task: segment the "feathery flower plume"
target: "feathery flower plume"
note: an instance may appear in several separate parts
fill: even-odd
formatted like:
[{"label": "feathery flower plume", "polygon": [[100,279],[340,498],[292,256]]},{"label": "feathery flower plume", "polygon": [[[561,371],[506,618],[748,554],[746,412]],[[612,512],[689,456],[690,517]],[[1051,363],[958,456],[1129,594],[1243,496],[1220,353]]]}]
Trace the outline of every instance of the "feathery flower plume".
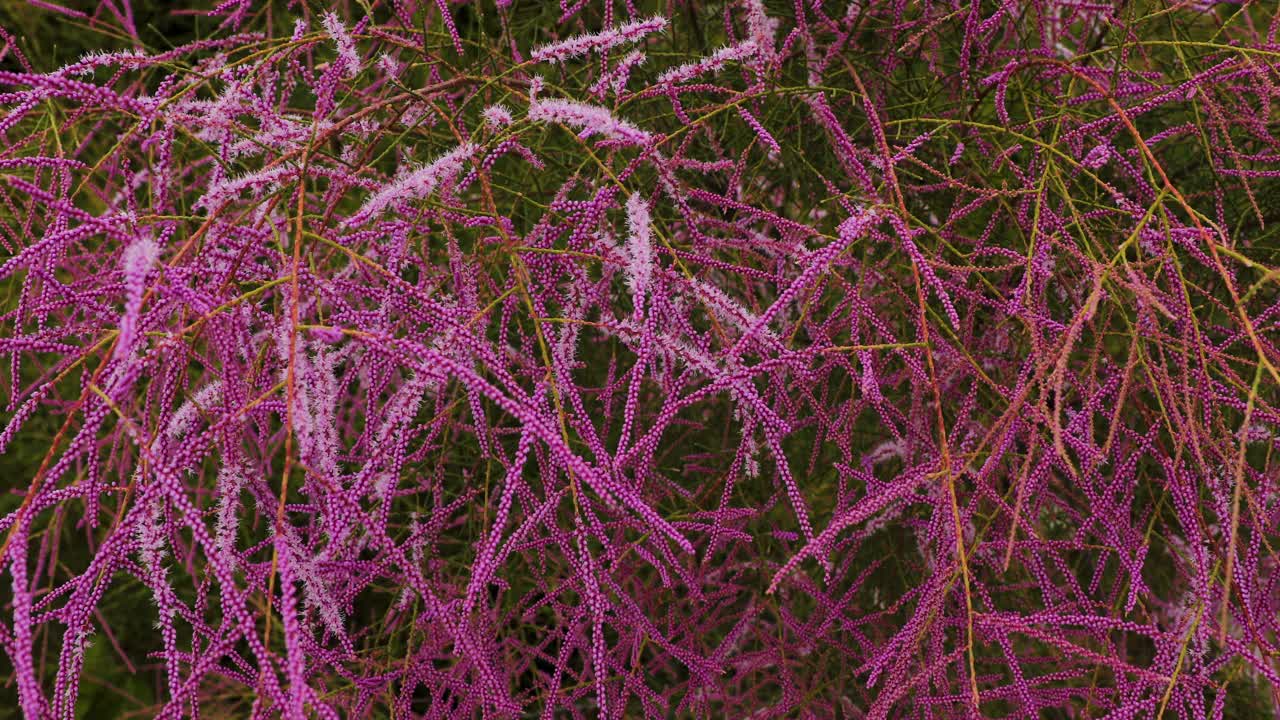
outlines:
[{"label": "feathery flower plume", "polygon": [[645,294],[649,288],[653,273],[654,256],[651,237],[652,232],[650,212],[648,205],[641,195],[636,193],[629,198],[626,205],[628,236],[625,246],[627,261],[627,282],[638,309],[643,308]]},{"label": "feathery flower plume", "polygon": [[595,34],[581,35],[561,41],[540,46],[532,51],[530,57],[534,61],[555,63],[591,52],[605,52],[617,46],[637,41],[649,34],[664,31],[668,24],[667,18],[661,15],[626,23]]},{"label": "feathery flower plume", "polygon": [[537,122],[556,122],[580,129],[582,138],[599,135],[607,139],[634,145],[643,145],[649,142],[653,135],[626,121],[616,118],[608,109],[598,106],[565,99],[538,99],[531,103],[527,115],[530,120]]},{"label": "feathery flower plume", "polygon": [[137,340],[145,281],[152,266],[158,257],[159,249],[154,240],[149,237],[140,237],[127,247],[122,256],[121,264],[126,297],[125,309],[120,321],[119,332],[115,348],[115,359],[121,359],[132,353]]},{"label": "feathery flower plume", "polygon": [[706,57],[670,68],[659,75],[658,84],[666,86],[686,82],[706,74],[718,72],[730,62],[743,60],[756,56],[760,49],[755,39],[749,39],[733,45],[722,47]]},{"label": "feathery flower plume", "polygon": [[322,25],[337,46],[337,58],[335,62],[335,70],[341,77],[352,78],[360,71],[360,59],[353,40],[342,20],[333,12],[327,12],[322,15]]},{"label": "feathery flower plume", "polygon": [[359,210],[345,221],[346,226],[358,225],[380,213],[393,203],[405,202],[427,197],[444,185],[452,181],[461,171],[465,162],[478,152],[478,145],[464,143],[427,164],[402,174],[371,196]]},{"label": "feathery flower plume", "polygon": [[768,15],[764,6],[763,0],[743,0],[746,10],[746,22],[748,34],[748,39],[753,45],[758,56],[762,62],[772,64],[776,59],[776,39],[780,20]]}]

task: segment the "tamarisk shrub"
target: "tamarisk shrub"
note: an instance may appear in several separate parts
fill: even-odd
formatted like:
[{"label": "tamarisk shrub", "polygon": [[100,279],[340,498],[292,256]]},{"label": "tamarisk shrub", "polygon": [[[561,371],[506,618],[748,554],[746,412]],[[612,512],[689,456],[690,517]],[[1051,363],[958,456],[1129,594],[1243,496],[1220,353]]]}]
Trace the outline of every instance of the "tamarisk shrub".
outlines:
[{"label": "tamarisk shrub", "polygon": [[[3,34],[1,145],[5,499],[0,524],[6,703],[26,718],[150,717],[1261,718],[1280,708],[1280,268],[1277,116],[1280,19],[1273,4],[1038,0],[1022,2],[387,1],[166,3],[162,12],[124,0],[66,6],[42,0],[23,10],[88,35],[99,48],[67,64],[48,63],[14,18]],[[160,37],[141,19],[158,11],[188,30]]]}]

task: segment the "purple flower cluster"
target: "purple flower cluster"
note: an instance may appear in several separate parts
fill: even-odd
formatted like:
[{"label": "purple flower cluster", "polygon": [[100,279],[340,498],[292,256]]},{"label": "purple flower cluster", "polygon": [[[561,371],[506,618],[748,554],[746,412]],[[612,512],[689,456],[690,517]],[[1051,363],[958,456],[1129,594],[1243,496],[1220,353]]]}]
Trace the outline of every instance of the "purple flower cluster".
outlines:
[{"label": "purple flower cluster", "polygon": [[[0,83],[0,228],[5,411],[0,452],[37,447],[0,515],[1,642],[20,713],[33,720],[81,717],[86,686],[116,682],[87,660],[92,639],[120,670],[153,676],[156,694],[131,712],[152,717],[1140,718],[1221,719],[1280,704],[1280,248],[1280,137],[1280,13],[1248,4],[1084,2],[803,2],[645,3],[377,0],[315,4],[231,0],[196,12],[214,34],[163,52],[145,50],[129,0],[104,0],[95,13],[32,2],[130,45],[45,73],[6,29]],[[122,637],[118,626],[137,613],[155,624],[152,636]]]}]

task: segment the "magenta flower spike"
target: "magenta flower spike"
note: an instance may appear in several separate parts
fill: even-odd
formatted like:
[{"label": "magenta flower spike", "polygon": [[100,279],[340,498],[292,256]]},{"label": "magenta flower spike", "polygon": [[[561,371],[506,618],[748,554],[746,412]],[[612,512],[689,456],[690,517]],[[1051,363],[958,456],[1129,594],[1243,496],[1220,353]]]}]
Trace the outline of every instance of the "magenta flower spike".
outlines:
[{"label": "magenta flower spike", "polygon": [[606,52],[619,46],[639,41],[649,34],[661,32],[666,29],[668,22],[666,17],[658,15],[649,18],[628,22],[598,33],[577,36],[564,40],[536,47],[529,55],[533,61],[556,63],[591,52]]}]

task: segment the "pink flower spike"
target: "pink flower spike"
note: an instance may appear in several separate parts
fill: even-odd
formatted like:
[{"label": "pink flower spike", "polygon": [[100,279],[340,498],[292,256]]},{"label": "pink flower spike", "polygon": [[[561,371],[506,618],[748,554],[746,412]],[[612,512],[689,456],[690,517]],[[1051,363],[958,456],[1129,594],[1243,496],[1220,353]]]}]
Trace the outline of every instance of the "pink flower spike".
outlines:
[{"label": "pink flower spike", "polygon": [[353,39],[346,28],[335,12],[326,12],[322,17],[322,25],[337,46],[338,56],[336,62],[340,68],[339,74],[349,79],[355,77],[360,68],[360,59]]},{"label": "pink flower spike", "polygon": [[671,68],[663,72],[658,79],[658,84],[667,86],[685,82],[704,75],[717,72],[724,68],[729,62],[747,59],[758,55],[759,47],[753,38],[730,46],[722,47],[707,57]]},{"label": "pink flower spike", "polygon": [[414,170],[404,173],[378,191],[366,201],[360,210],[346,220],[345,224],[349,227],[363,223],[384,210],[392,204],[427,197],[444,184],[452,181],[461,171],[465,162],[478,152],[479,147],[468,142],[442,155],[437,159]]},{"label": "pink flower spike", "polygon": [[541,46],[533,50],[530,56],[534,61],[555,63],[591,52],[605,52],[617,46],[637,41],[649,34],[664,31],[669,22],[662,16],[654,16],[649,18],[630,22],[596,34],[578,36],[565,40]]},{"label": "pink flower spike", "polygon": [[651,134],[626,121],[615,118],[608,109],[598,106],[565,99],[552,99],[546,100],[539,98],[536,102],[532,103],[528,111],[528,119],[537,122],[559,122],[581,130],[583,136],[600,135],[609,140],[615,140],[634,145],[644,145],[652,139]]},{"label": "pink flower spike", "polygon": [[628,229],[629,234],[625,247],[627,262],[627,280],[638,311],[644,307],[644,295],[648,289],[653,273],[654,256],[651,237],[652,232],[650,212],[648,205],[641,195],[636,193],[629,198],[626,205]]}]

